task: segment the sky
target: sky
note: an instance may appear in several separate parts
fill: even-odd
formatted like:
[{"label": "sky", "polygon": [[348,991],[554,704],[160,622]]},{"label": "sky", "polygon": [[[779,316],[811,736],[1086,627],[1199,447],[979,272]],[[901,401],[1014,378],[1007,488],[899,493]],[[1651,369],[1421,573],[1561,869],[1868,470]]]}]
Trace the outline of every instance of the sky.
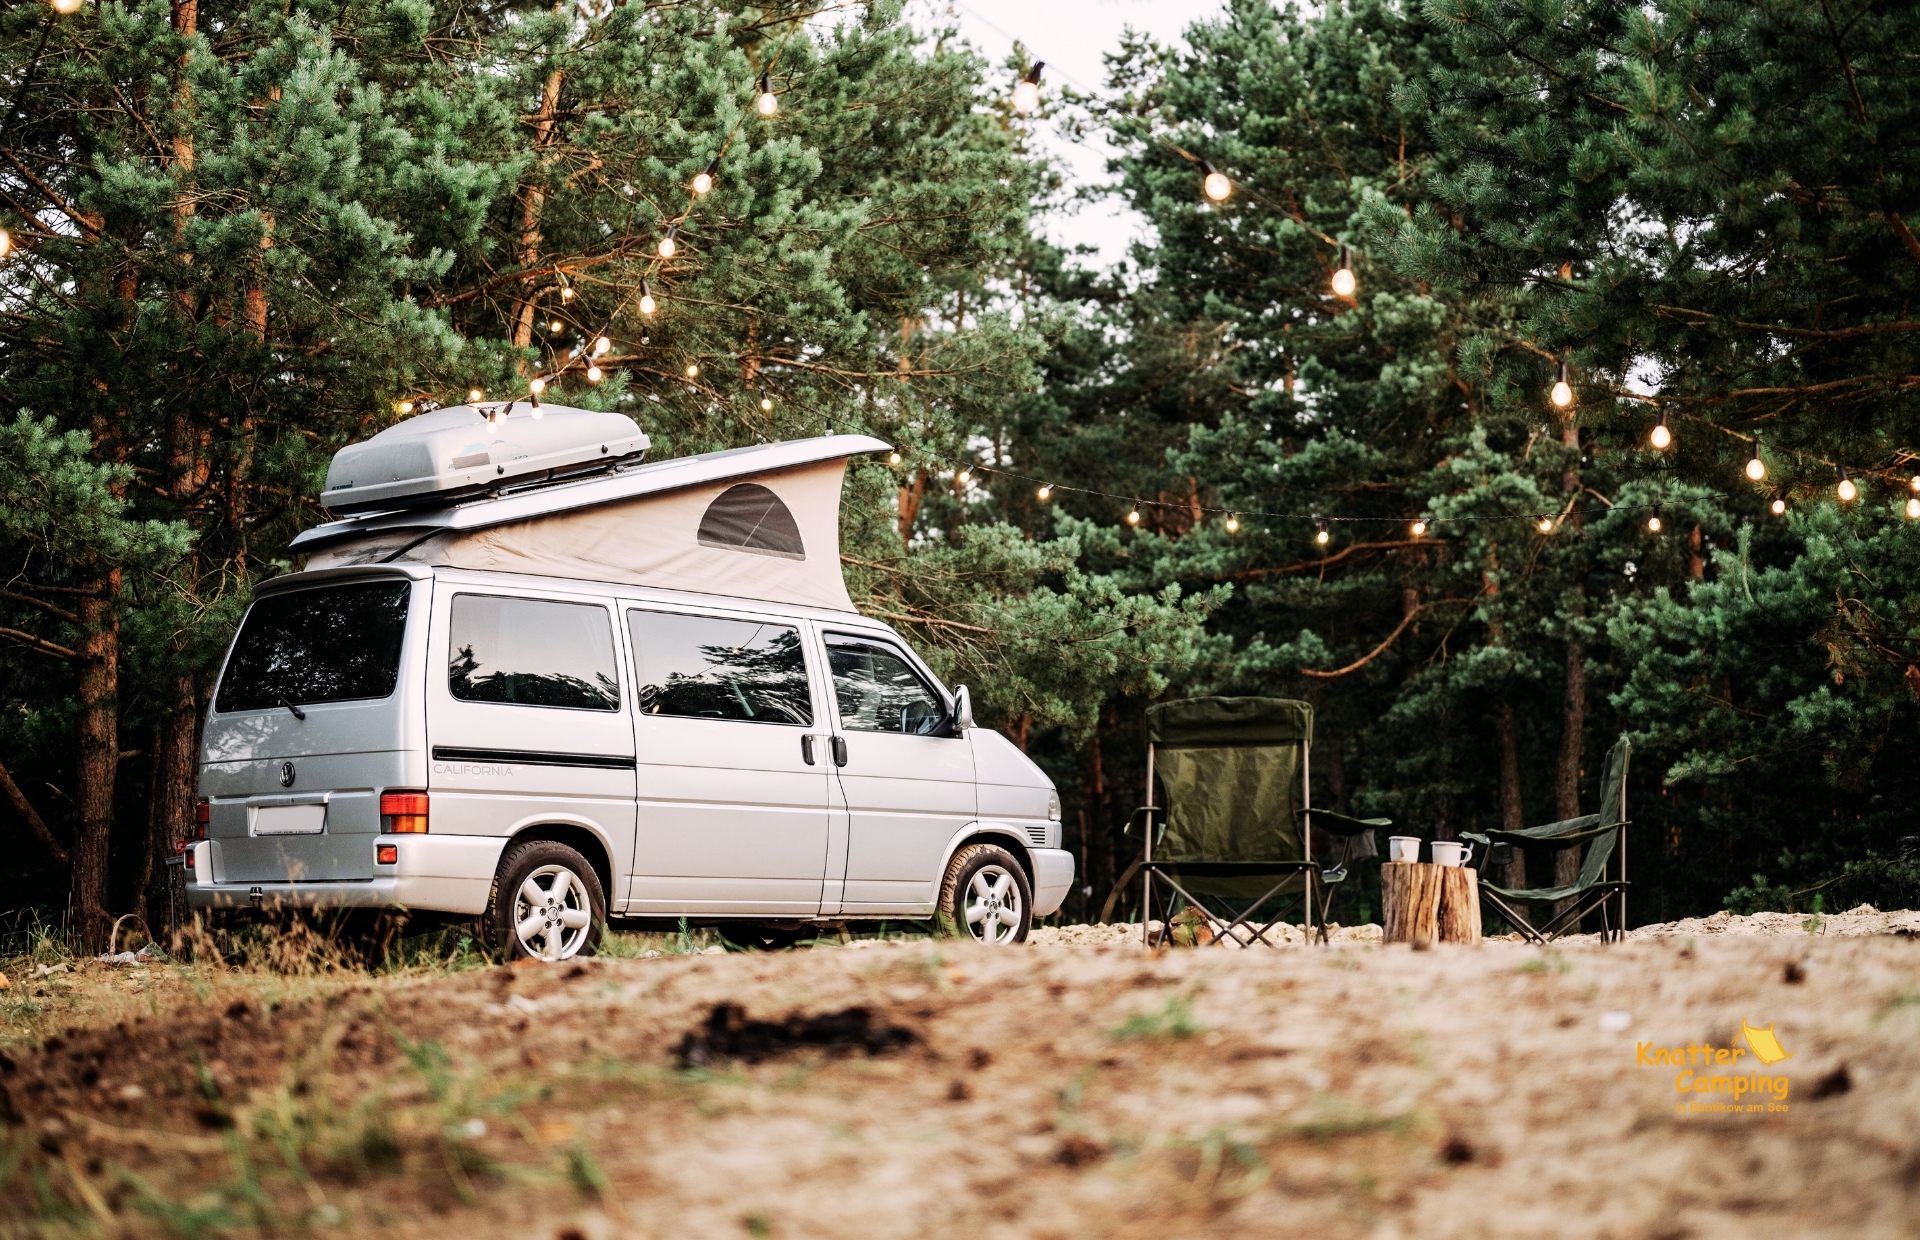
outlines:
[{"label": "sky", "polygon": [[[1118,49],[1123,31],[1130,27],[1150,34],[1165,43],[1176,43],[1188,24],[1219,12],[1222,0],[916,0],[913,19],[924,27],[949,19],[995,65],[1003,60],[1018,39],[1034,58],[1045,62],[1042,86],[1068,84],[1087,93],[1103,87],[1105,76],[1104,55]],[[1079,207],[1073,215],[1049,220],[1043,230],[1053,241],[1095,245],[1099,251],[1089,265],[1109,266],[1125,258],[1127,245],[1147,227],[1141,217],[1111,198]],[[1043,121],[1035,125],[1037,139],[1060,155],[1072,185],[1094,185],[1109,179],[1104,166],[1110,153],[1102,143],[1075,144],[1062,137]]]}]

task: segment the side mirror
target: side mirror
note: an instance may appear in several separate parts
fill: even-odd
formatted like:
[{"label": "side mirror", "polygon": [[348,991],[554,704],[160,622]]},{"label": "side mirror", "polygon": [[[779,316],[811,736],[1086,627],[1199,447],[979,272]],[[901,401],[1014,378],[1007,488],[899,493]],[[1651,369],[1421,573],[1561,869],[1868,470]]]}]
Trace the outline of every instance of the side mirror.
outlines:
[{"label": "side mirror", "polygon": [[970,691],[965,685],[956,686],[953,705],[953,719],[956,730],[962,732],[976,726],[971,702]]}]

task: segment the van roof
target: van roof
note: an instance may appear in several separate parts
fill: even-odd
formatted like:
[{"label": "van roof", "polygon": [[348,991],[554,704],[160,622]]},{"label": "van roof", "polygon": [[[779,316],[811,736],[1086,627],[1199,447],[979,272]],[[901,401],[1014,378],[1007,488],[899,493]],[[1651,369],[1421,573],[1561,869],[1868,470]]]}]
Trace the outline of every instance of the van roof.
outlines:
[{"label": "van roof", "polygon": [[888,451],[890,444],[873,436],[842,434],[738,448],[638,465],[609,474],[577,480],[531,486],[434,508],[356,515],[317,526],[294,537],[288,549],[302,553],[379,534],[417,532],[423,539],[437,534],[471,531],[565,512],[855,456]]}]

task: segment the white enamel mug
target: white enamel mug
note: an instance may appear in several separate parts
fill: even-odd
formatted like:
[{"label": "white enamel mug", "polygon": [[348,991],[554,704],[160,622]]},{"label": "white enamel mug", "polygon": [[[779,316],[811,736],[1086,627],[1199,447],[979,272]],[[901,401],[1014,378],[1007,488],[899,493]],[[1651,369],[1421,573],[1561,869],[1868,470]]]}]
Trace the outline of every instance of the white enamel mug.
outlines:
[{"label": "white enamel mug", "polygon": [[1418,862],[1421,841],[1418,837],[1390,836],[1388,841],[1389,845],[1389,861],[1394,862]]},{"label": "white enamel mug", "polygon": [[1472,851],[1471,845],[1454,842],[1436,842],[1431,845],[1433,862],[1438,865],[1450,867],[1461,867],[1470,859]]}]

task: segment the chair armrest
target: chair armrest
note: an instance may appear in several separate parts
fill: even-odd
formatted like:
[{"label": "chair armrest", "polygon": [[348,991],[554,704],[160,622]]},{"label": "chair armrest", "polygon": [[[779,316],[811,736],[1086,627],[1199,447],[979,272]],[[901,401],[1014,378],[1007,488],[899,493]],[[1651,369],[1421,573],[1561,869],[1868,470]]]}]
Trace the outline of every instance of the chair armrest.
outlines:
[{"label": "chair armrest", "polygon": [[1516,832],[1490,830],[1484,834],[1491,841],[1511,844],[1528,849],[1557,849],[1581,843],[1628,825],[1628,819],[1602,824],[1599,815],[1595,814]]},{"label": "chair armrest", "polygon": [[1316,820],[1316,825],[1337,834],[1354,835],[1376,828],[1390,828],[1393,824],[1390,818],[1374,818],[1364,819],[1356,818],[1330,810],[1308,807],[1303,812]]},{"label": "chair armrest", "polygon": [[1142,806],[1136,808],[1129,816],[1123,828],[1123,834],[1131,834],[1135,825],[1144,815],[1151,821],[1152,816],[1156,814],[1164,816],[1165,807],[1159,806]]},{"label": "chair armrest", "polygon": [[[1458,838],[1473,843],[1483,845],[1490,845],[1489,833],[1461,832]],[[1498,834],[1497,831],[1490,834]]]}]

